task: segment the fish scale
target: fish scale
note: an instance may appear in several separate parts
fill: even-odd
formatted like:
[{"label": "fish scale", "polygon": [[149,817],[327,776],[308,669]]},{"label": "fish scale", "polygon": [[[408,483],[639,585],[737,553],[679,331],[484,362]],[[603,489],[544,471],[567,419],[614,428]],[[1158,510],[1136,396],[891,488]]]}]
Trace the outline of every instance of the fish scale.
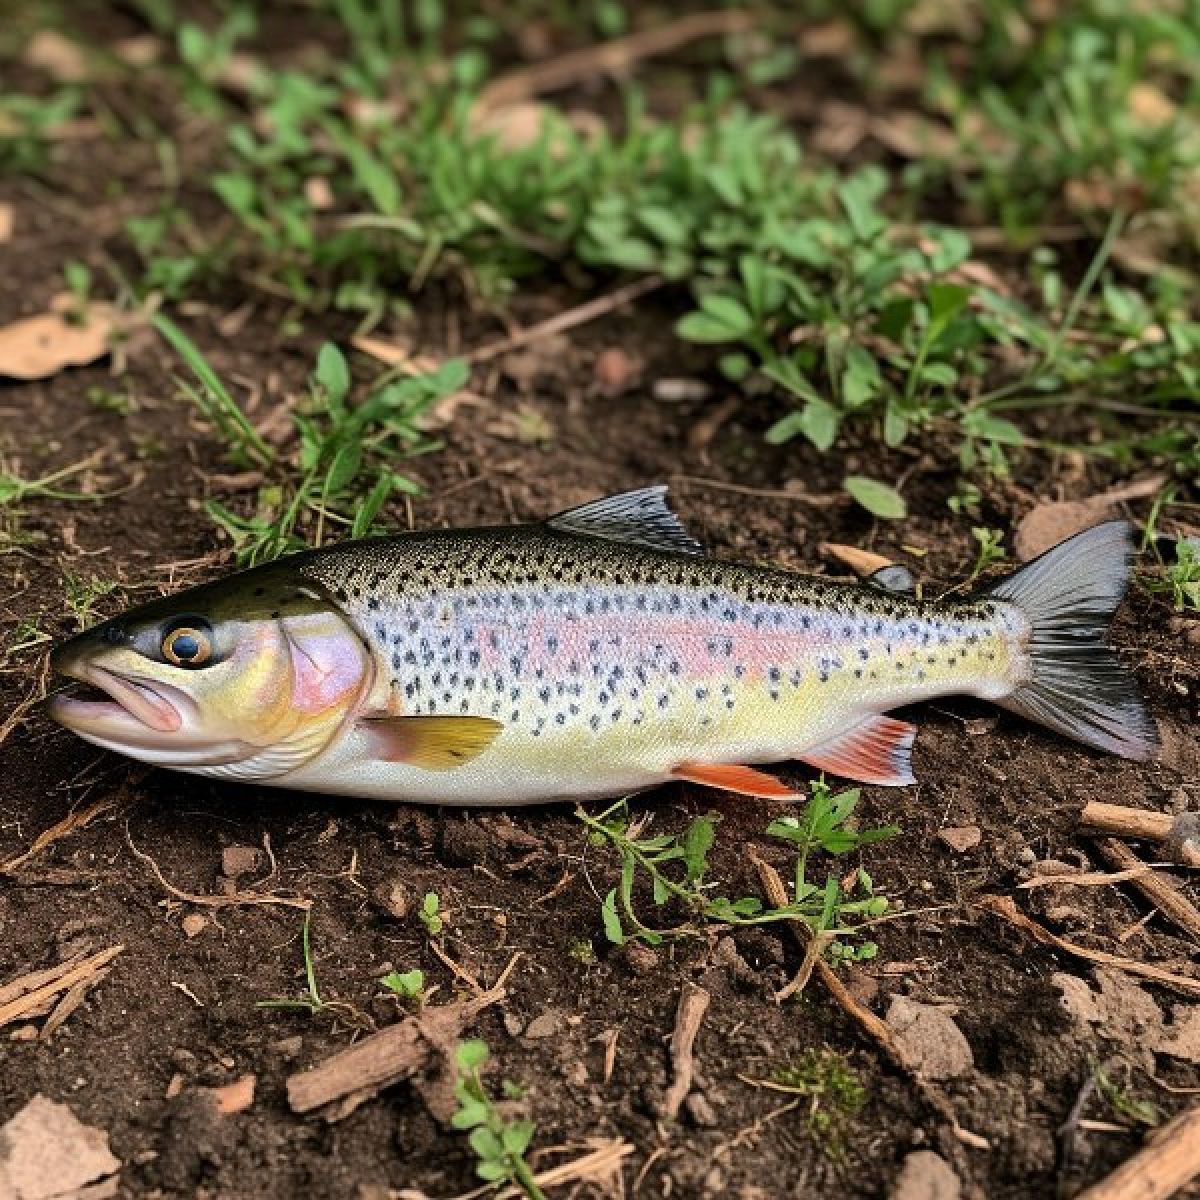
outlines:
[{"label": "fish scale", "polygon": [[666,505],[661,487],[595,501],[536,525],[417,533],[319,548],[151,603],[104,623],[54,650],[54,667],[109,692],[109,702],[59,696],[52,714],[91,741],[175,769],[332,793],[448,804],[503,805],[621,795],[678,777],[763,797],[793,794],[755,765],[794,759],[865,783],[910,783],[914,727],[884,714],[897,707],[953,693],[984,697],[1087,744],[1138,759],[1155,753],[1155,732],[1130,676],[1103,643],[1107,623],[1125,590],[1131,553],[1130,527],[1118,521],[1083,532],[973,599],[942,602],[706,557]]}]

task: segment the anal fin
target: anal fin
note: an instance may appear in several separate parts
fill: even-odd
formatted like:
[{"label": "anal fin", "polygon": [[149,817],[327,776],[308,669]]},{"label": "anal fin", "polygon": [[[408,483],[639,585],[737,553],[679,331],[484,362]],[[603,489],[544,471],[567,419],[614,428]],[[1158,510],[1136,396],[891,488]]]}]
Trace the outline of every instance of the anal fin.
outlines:
[{"label": "anal fin", "polygon": [[882,786],[905,786],[915,782],[911,769],[911,751],[916,732],[915,725],[885,716],[871,716],[848,731],[801,755],[801,760],[818,769],[859,782]]},{"label": "anal fin", "polygon": [[773,776],[749,766],[737,764],[711,764],[687,762],[674,767],[671,774],[681,779],[740,794],[763,798],[780,799],[798,799],[798,794]]},{"label": "anal fin", "polygon": [[502,723],[490,718],[471,716],[432,716],[371,717],[360,721],[359,727],[367,736],[371,751],[379,761],[398,762],[429,770],[450,770],[469,762],[488,748],[504,728]]}]

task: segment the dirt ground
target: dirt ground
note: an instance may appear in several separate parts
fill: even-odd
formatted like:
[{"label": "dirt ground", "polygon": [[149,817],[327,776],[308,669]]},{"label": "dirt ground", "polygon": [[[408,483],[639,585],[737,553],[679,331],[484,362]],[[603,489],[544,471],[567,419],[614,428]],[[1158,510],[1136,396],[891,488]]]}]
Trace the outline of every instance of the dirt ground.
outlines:
[{"label": "dirt ground", "polygon": [[[0,863],[17,856],[70,812],[96,815],[0,878],[0,984],[78,952],[123,945],[110,973],[50,1039],[38,1038],[39,1021],[0,1029],[0,1123],[41,1092],[106,1132],[121,1163],[122,1196],[455,1196],[477,1185],[464,1137],[437,1124],[415,1089],[394,1087],[335,1124],[289,1111],[284,1081],[356,1037],[344,1019],[255,1007],[260,1000],[303,993],[302,913],[290,906],[251,904],[210,907],[178,895],[227,896],[223,851],[268,846],[276,870],[257,867],[235,884],[312,901],[315,966],[324,993],[387,1025],[400,1014],[376,983],[386,972],[421,967],[441,1003],[466,986],[444,959],[487,985],[515,958],[506,998],[473,1025],[495,1055],[490,1079],[519,1081],[537,1125],[537,1167],[583,1152],[590,1138],[622,1139],[633,1148],[622,1169],[623,1195],[653,1197],[887,1196],[912,1150],[933,1149],[951,1166],[968,1197],[1070,1196],[1134,1152],[1142,1137],[1094,1096],[1085,1112],[1112,1127],[1079,1132],[1066,1156],[1056,1135],[1097,1063],[1121,1055],[1136,1068],[1129,1087],[1170,1115],[1196,1086],[1196,1060],[1157,1049],[1198,1012],[1194,1000],[1050,950],[974,904],[983,894],[1015,895],[1018,907],[1067,940],[1195,977],[1195,946],[1127,887],[1017,887],[1049,861],[1106,870],[1077,825],[1083,804],[1096,799],[1163,812],[1198,802],[1200,652],[1164,603],[1135,588],[1113,633],[1164,731],[1164,761],[1148,766],[1101,757],[969,701],[921,709],[913,788],[864,790],[863,821],[899,824],[903,834],[862,854],[879,890],[899,904],[897,919],[879,926],[877,960],[839,969],[856,997],[881,1016],[898,996],[943,1008],[967,1039],[974,1065],[936,1085],[968,1136],[966,1141],[815,981],[783,1006],[772,997],[800,965],[798,946],[780,925],[632,952],[604,941],[598,897],[616,882],[616,868],[563,807],[467,813],[323,798],[172,776],[93,750],[41,714],[43,647],[10,661],[0,679]],[[390,515],[417,528],[530,520],[603,493],[665,480],[684,519],[720,556],[830,573],[822,541],[858,544],[905,561],[934,590],[962,580],[975,557],[968,522],[945,508],[957,472],[952,448],[936,441],[887,455],[865,446],[836,464],[807,445],[765,446],[772,406],[742,403],[707,440],[692,432],[724,394],[684,402],[656,398],[654,382],[700,370],[665,334],[676,312],[652,299],[568,335],[504,357],[476,385],[486,405],[448,428],[446,451],[404,465],[424,491]],[[6,636],[31,617],[56,638],[75,628],[62,600],[65,576],[118,581],[96,614],[227,570],[227,554],[199,505],[228,467],[173,382],[180,366],[161,341],[138,343],[119,381],[106,363],[0,390],[0,453],[32,477],[95,456],[82,484],[108,496],[98,503],[29,503],[22,528],[40,538],[0,559],[0,619]],[[118,157],[71,182],[0,182],[23,227],[0,272],[0,322],[45,309],[65,260],[123,253],[103,204],[93,210],[95,172],[136,170]],[[180,319],[223,378],[259,389],[258,412],[299,390],[320,341],[349,334],[336,320],[288,337],[274,303],[257,297],[235,323],[221,302],[190,305]],[[758,888],[747,850],[784,863],[762,830],[785,807],[678,786],[637,798],[632,807],[666,831],[707,810],[721,814],[713,874],[741,896]],[[816,1136],[795,1098],[751,1085],[816,1047],[842,1052],[867,1089],[865,1105],[830,1137]],[[1040,497],[1088,497],[1115,480],[1103,468],[1063,454],[985,492],[985,524],[1008,530]],[[657,1115],[671,1077],[669,1039],[681,990],[690,980],[713,997],[697,1039],[694,1093],[674,1123]],[[439,355],[503,331],[435,294],[421,313],[421,349]],[[905,480],[909,519],[877,524],[838,491],[843,470]],[[396,893],[438,892],[449,917],[438,955],[415,917],[394,915]],[[253,1105],[219,1118],[198,1098],[249,1073],[258,1079]],[[598,356],[619,347],[636,369],[616,396],[596,384]],[[530,292],[513,309],[523,325],[558,311],[562,296]],[[1064,1001],[1061,974],[1097,989],[1092,1020]],[[107,412],[88,398],[91,388],[127,390],[135,411]],[[938,831],[976,825],[979,844],[956,851]],[[615,1038],[615,1063],[606,1078],[605,1047]],[[576,1194],[613,1194],[596,1182]]]}]

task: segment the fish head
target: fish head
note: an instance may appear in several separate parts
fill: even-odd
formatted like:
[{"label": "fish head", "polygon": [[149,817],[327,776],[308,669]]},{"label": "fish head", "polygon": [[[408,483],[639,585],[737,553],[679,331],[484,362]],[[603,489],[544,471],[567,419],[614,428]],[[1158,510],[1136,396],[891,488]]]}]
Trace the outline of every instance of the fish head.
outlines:
[{"label": "fish head", "polygon": [[373,664],[361,638],[323,589],[283,563],[259,568],[140,606],[90,629],[54,648],[50,660],[53,670],[103,693],[102,699],[61,692],[50,700],[50,716],[92,743],[156,765],[234,778],[271,778],[295,769],[317,756],[353,717],[373,682]]}]

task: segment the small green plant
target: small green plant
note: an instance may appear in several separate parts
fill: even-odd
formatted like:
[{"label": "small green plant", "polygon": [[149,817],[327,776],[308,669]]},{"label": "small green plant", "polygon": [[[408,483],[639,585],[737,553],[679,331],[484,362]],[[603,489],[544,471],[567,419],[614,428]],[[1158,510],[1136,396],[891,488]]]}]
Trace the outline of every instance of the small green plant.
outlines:
[{"label": "small green plant", "polygon": [[[592,845],[610,847],[620,859],[620,883],[606,894],[600,910],[607,939],[617,945],[634,938],[655,945],[670,937],[700,936],[699,922],[745,926],[800,919],[816,932],[832,934],[831,956],[846,959],[873,957],[878,949],[872,941],[854,942],[858,923],[881,916],[889,907],[886,898],[875,894],[873,882],[865,870],[855,871],[847,884],[831,873],[821,885],[808,880],[809,853],[816,850],[839,855],[895,834],[894,826],[856,832],[848,823],[860,795],[858,788],[834,795],[822,779],[814,782],[803,816],[774,820],[767,828],[768,835],[790,843],[796,852],[792,903],[780,908],[766,907],[758,897],[748,896],[734,900],[711,894],[708,857],[715,840],[718,817],[712,813],[695,819],[682,834],[643,835],[650,818],[631,819],[626,801],[620,801],[595,817],[577,809]],[[671,901],[685,912],[687,920],[665,929],[648,924],[639,914],[635,890],[640,881],[648,884],[653,905],[661,909]]]},{"label": "small green plant", "polygon": [[250,565],[324,541],[328,527],[338,527],[351,537],[366,536],[393,492],[415,493],[416,485],[388,465],[399,453],[411,456],[435,450],[440,445],[420,431],[419,418],[437,400],[463,387],[468,371],[462,360],[451,360],[429,374],[388,381],[375,388],[361,405],[350,405],[351,376],[342,352],[330,342],[321,347],[309,382],[308,402],[292,414],[298,446],[294,460],[283,462],[257,432],[196,346],[165,317],[154,322],[196,376],[198,387],[185,383],[183,388],[224,441],[233,465],[264,469],[269,479],[259,488],[255,513],[246,516],[212,500],[205,506],[211,517],[233,540],[240,565]]},{"label": "small green plant", "polygon": [[420,907],[417,911],[417,915],[430,937],[437,937],[442,933],[445,927],[444,915],[441,909],[439,896],[435,891],[424,894]]},{"label": "small green plant", "polygon": [[405,1002],[415,1002],[418,1006],[424,1002],[425,994],[425,975],[421,969],[417,968],[406,972],[391,972],[380,980],[381,985]]},{"label": "small green plant", "polygon": [[853,1069],[843,1055],[830,1050],[812,1049],[805,1052],[798,1062],[776,1069],[769,1080],[773,1089],[797,1095],[807,1100],[806,1123],[810,1132],[827,1154],[836,1159],[844,1155],[843,1140],[846,1127],[861,1110],[867,1100],[867,1092],[858,1073]]},{"label": "small green plant", "polygon": [[311,910],[306,911],[302,931],[302,947],[307,995],[297,998],[274,998],[256,1002],[256,1007],[262,1009],[293,1010],[306,1012],[311,1016],[330,1015],[341,1019],[353,1027],[366,1030],[373,1028],[373,1023],[369,1017],[347,1002],[335,1000],[329,1001],[322,997],[318,985],[311,942],[311,923],[312,915]]},{"label": "small green plant", "polygon": [[1180,538],[1175,544],[1175,560],[1163,567],[1161,577],[1150,577],[1144,582],[1151,592],[1169,595],[1172,603],[1177,611],[1200,611],[1200,543],[1195,539]]},{"label": "small green plant", "polygon": [[104,580],[95,576],[83,577],[67,572],[64,576],[64,598],[67,606],[74,617],[78,628],[82,630],[96,619],[96,607],[99,601],[112,594],[120,586],[114,581]]},{"label": "small green plant", "polygon": [[63,267],[64,279],[72,298],[69,316],[74,322],[83,322],[86,318],[91,293],[92,275],[89,267],[84,263],[74,260],[68,260]]},{"label": "small green plant", "polygon": [[478,1176],[489,1183],[508,1181],[532,1200],[546,1200],[525,1157],[535,1132],[535,1125],[530,1119],[512,1120],[505,1117],[488,1094],[482,1082],[481,1071],[489,1056],[489,1049],[485,1041],[472,1039],[460,1043],[456,1050],[457,1079],[454,1091],[459,1106],[452,1119],[454,1128],[469,1132],[469,1143],[478,1161],[476,1169]]},{"label": "small green plant", "polygon": [[1152,1128],[1162,1123],[1162,1113],[1152,1101],[1140,1099],[1132,1092],[1128,1082],[1123,1083],[1114,1078],[1105,1065],[1095,1064],[1092,1069],[1097,1090],[1114,1115],[1123,1121]]},{"label": "small green plant", "polygon": [[990,566],[1005,559],[1006,552],[1003,546],[1004,531],[981,526],[972,526],[971,533],[977,545],[976,559],[971,572],[963,587],[970,587]]}]

